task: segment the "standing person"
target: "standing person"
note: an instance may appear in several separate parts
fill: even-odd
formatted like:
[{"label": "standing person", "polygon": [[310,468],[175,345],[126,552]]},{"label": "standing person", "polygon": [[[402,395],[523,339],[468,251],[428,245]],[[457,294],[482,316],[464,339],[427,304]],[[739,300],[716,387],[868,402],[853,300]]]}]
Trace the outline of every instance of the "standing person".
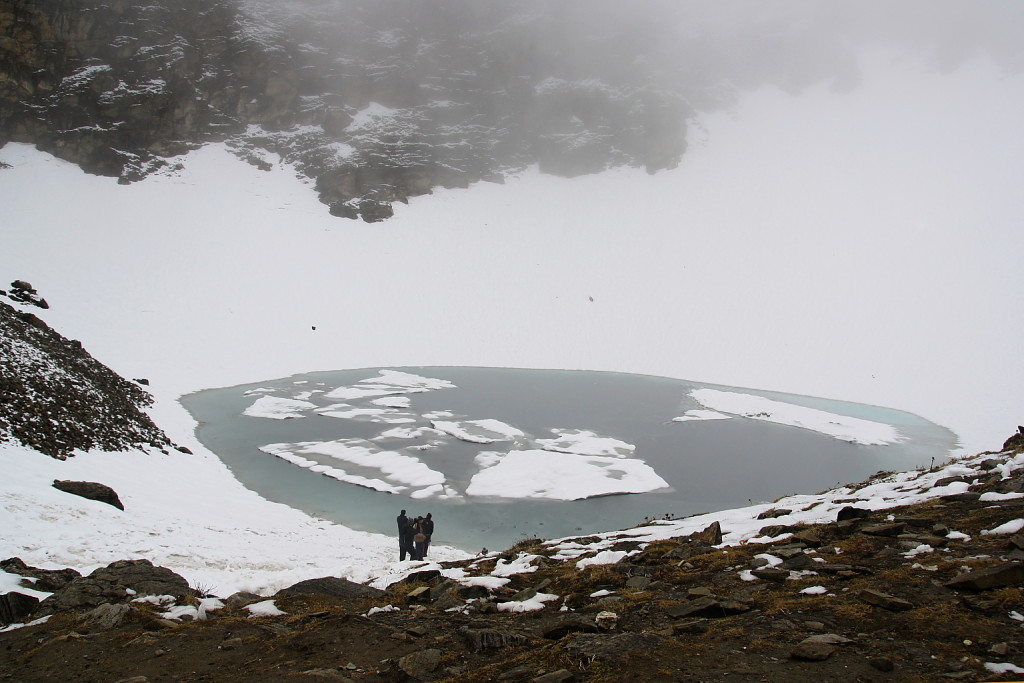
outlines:
[{"label": "standing person", "polygon": [[412,550],[410,546],[407,542],[407,532],[410,522],[406,514],[406,510],[402,509],[396,520],[398,527],[400,555],[400,561],[404,561],[407,551],[411,554]]},{"label": "standing person", "polygon": [[417,533],[417,526],[415,520],[408,520],[402,535],[403,541],[405,548],[405,552],[408,552],[410,560],[419,560],[420,558],[416,550],[414,538]]},{"label": "standing person", "polygon": [[429,547],[434,529],[434,523],[432,520],[432,514],[428,513],[422,523],[422,530],[426,538],[424,543],[422,557],[426,557]]},{"label": "standing person", "polygon": [[414,537],[415,551],[415,557],[412,559],[422,560],[425,555],[427,536],[424,532],[424,519],[421,517],[417,517],[414,525],[415,533]]}]

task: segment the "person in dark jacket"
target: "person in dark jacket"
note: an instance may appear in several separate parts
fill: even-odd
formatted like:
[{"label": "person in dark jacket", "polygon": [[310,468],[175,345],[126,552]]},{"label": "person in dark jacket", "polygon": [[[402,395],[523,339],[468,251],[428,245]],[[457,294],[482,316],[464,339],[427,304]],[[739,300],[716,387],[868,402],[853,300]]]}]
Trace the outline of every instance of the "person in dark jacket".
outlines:
[{"label": "person in dark jacket", "polygon": [[402,509],[397,519],[399,539],[400,557],[400,561],[404,561],[407,553],[411,556],[413,551],[411,544],[409,541],[410,536],[408,532],[410,525],[410,521],[406,515],[406,510]]},{"label": "person in dark jacket", "polygon": [[415,538],[418,532],[418,528],[417,521],[414,519],[409,521],[405,528],[405,532],[403,536],[405,540],[406,551],[408,552],[410,560],[420,560],[421,558],[416,548],[415,542]]},{"label": "person in dark jacket", "polygon": [[423,547],[423,551],[421,559],[426,557],[429,547],[434,529],[434,523],[432,520],[432,514],[428,513],[420,525],[425,536],[425,541]]}]

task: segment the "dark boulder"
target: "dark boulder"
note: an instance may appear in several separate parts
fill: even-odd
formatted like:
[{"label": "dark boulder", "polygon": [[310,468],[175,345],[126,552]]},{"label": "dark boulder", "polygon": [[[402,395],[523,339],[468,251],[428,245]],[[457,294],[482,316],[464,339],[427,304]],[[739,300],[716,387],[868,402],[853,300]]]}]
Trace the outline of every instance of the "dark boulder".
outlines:
[{"label": "dark boulder", "polygon": [[720,545],[723,541],[722,536],[722,530],[719,522],[715,521],[702,531],[692,534],[690,538],[694,541],[698,542],[702,542],[712,546]]},{"label": "dark boulder", "polygon": [[305,580],[283,589],[276,594],[280,596],[309,595],[325,595],[333,597],[347,599],[369,597],[378,597],[384,595],[384,591],[350,581],[346,579],[334,577],[324,577],[313,579]]},{"label": "dark boulder", "polygon": [[855,519],[860,519],[868,517],[872,514],[871,510],[860,508],[853,506],[845,506],[837,512],[837,522]]},{"label": "dark boulder", "polygon": [[0,594],[0,625],[7,625],[12,623],[21,622],[24,618],[33,613],[40,601],[36,597],[17,592],[10,592],[5,594]]},{"label": "dark boulder", "polygon": [[94,607],[101,604],[126,602],[138,596],[157,595],[169,595],[179,599],[191,593],[187,580],[167,568],[154,566],[148,559],[115,561],[106,567],[97,569],[87,576],[74,580],[64,588],[44,600],[39,607],[38,614],[49,614],[58,611],[83,607]]},{"label": "dark boulder", "polygon": [[62,480],[54,480],[52,486],[57,489],[74,495],[108,504],[124,511],[124,507],[117,493],[110,487],[101,483],[93,482]]}]

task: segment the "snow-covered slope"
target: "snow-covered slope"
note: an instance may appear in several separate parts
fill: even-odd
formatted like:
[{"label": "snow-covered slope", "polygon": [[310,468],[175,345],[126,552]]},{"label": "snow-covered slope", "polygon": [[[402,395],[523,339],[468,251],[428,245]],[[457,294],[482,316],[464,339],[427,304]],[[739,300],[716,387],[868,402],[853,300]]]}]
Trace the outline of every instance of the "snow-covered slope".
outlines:
[{"label": "snow-covered slope", "polygon": [[[766,88],[741,96],[735,109],[693,121],[702,133],[677,169],[652,176],[631,169],[566,180],[527,172],[506,184],[443,191],[397,208],[395,219],[383,225],[339,222],[324,213],[313,192],[284,167],[261,173],[214,145],[189,155],[181,175],[150,177],[127,188],[17,144],[0,150],[0,204],[3,208],[0,277],[28,279],[51,304],[45,320],[126,377],[148,377],[158,402],[152,415],[173,440],[194,449],[194,476],[183,467],[172,491],[221,498],[211,509],[252,510],[210,531],[212,539],[248,528],[277,538],[292,534],[317,570],[335,568],[327,558],[345,535],[275,506],[257,504],[194,439],[191,421],[175,400],[188,391],[314,370],[397,365],[474,365],[598,369],[645,373],[886,405],[920,414],[957,431],[967,452],[996,447],[1020,420],[1024,394],[1022,270],[1024,199],[1017,186],[1024,175],[1024,78],[1005,75],[980,58],[948,74],[932,73],[910,59],[877,53],[867,56],[864,84],[844,94],[821,88],[797,96]],[[19,500],[18,533],[4,531],[0,553],[46,560],[49,544],[28,539],[52,519],[67,518],[58,564],[99,563],[154,549],[131,536],[112,538],[103,553],[69,540],[90,524],[82,504]],[[149,489],[110,464],[120,456],[92,455],[68,461],[82,478],[104,478],[129,500],[143,501]],[[13,463],[9,448],[3,468],[5,505],[25,487],[57,474]],[[211,547],[171,533],[165,557],[195,550],[197,564],[220,566]],[[275,542],[260,551],[291,567],[301,551]],[[154,501],[133,534],[164,533],[147,526],[159,507]],[[337,553],[355,557],[366,548],[390,548],[387,538]]]}]

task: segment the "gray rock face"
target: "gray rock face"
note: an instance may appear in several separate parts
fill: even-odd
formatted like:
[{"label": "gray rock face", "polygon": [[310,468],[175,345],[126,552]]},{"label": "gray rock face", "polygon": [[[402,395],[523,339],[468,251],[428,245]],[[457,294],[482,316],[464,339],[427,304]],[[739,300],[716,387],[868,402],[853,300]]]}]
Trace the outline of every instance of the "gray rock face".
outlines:
[{"label": "gray rock face", "polygon": [[110,487],[100,483],[93,482],[62,480],[55,480],[52,485],[56,489],[85,498],[105,503],[124,511],[124,507],[117,493]]},{"label": "gray rock face", "polygon": [[124,603],[138,596],[153,595],[169,595],[179,598],[186,596],[190,591],[187,580],[169,569],[154,566],[149,560],[120,560],[97,570],[87,576],[74,580],[63,589],[45,599],[39,606],[38,614],[47,614],[62,610],[96,606],[106,603]]}]

